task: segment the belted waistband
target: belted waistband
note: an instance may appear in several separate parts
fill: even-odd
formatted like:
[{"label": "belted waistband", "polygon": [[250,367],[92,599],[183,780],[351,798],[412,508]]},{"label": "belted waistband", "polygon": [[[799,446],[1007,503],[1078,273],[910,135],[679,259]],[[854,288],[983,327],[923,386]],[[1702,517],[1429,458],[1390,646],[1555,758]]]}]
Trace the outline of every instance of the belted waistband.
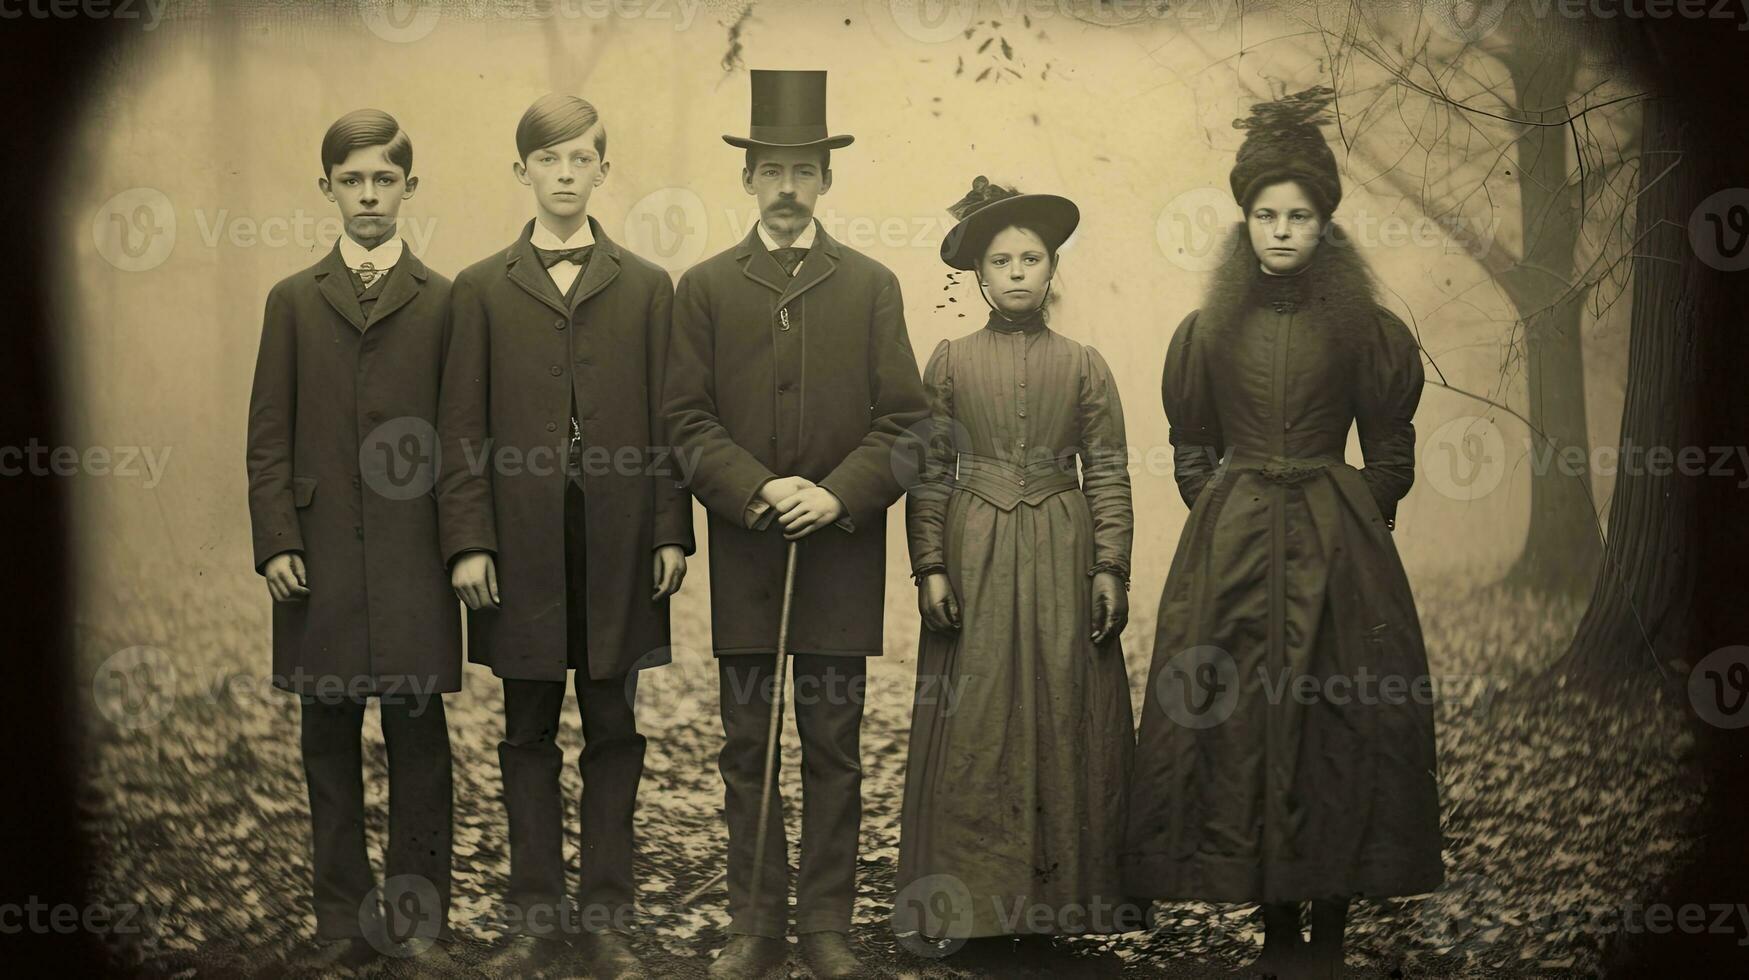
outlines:
[{"label": "belted waistband", "polygon": [[1002,509],[1009,510],[1022,501],[1034,505],[1058,493],[1081,488],[1074,455],[1035,460],[1023,465],[1012,461],[969,453],[959,453],[956,459],[953,481],[957,489],[973,493]]},{"label": "belted waistband", "polygon": [[1228,449],[1221,462],[1223,467],[1232,470],[1256,470],[1263,478],[1280,483],[1297,483],[1309,478],[1332,466],[1346,466],[1346,460],[1338,456],[1326,455],[1290,456],[1267,453],[1246,447],[1235,446]]}]

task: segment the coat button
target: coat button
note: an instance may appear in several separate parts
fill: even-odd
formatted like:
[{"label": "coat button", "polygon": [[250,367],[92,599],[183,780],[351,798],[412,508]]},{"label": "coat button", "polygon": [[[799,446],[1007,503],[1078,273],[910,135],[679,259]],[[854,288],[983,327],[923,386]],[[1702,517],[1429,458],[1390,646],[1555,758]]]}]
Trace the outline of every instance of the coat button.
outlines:
[{"label": "coat button", "polygon": [[1023,409],[1018,412],[1018,417],[1022,418],[1026,417],[1026,413],[1024,409]]},{"label": "coat button", "polygon": [[361,485],[361,481],[359,475],[352,475],[352,486],[356,489],[360,489]]},{"label": "coat button", "polygon": [[549,370],[550,375],[557,377],[561,376],[563,372],[561,367],[558,365],[552,365]]},{"label": "coat button", "polygon": [[566,321],[563,319],[556,319],[553,324],[554,328],[562,330],[566,327]]},{"label": "coat button", "polygon": [[546,430],[550,432],[556,431],[557,427],[556,422],[549,421],[546,425]]},{"label": "coat button", "polygon": [[1024,487],[1027,485],[1027,481],[1023,478],[1019,480],[1019,486]]},{"label": "coat button", "polygon": [[355,526],[355,532],[357,539],[362,540],[364,539],[364,536],[362,526]]},{"label": "coat button", "polygon": [[1019,387],[1023,389],[1027,387],[1027,383],[1024,381],[1019,381]]}]

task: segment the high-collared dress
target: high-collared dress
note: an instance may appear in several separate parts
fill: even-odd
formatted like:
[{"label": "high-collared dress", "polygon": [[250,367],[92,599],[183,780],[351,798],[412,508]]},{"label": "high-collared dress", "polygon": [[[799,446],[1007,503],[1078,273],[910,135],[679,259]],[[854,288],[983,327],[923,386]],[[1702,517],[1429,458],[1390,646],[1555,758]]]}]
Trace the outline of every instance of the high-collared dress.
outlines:
[{"label": "high-collared dress", "polygon": [[[1241,238],[1203,308],[1183,321],[1169,344],[1162,387],[1181,493],[1190,510],[1161,600],[1149,685],[1141,718],[1124,863],[1133,892],[1159,898],[1258,903],[1415,894],[1436,889],[1442,876],[1431,680],[1412,594],[1391,536],[1394,510],[1415,476],[1413,417],[1423,384],[1419,347],[1404,324],[1377,304],[1361,260],[1352,247],[1322,245],[1302,275],[1265,276]],[[1345,462],[1349,427],[1357,427],[1364,469]]]},{"label": "high-collared dress", "polygon": [[[895,921],[902,930],[956,938],[1025,933],[1108,933],[1140,928],[1140,910],[1123,900],[1118,862],[1133,730],[1129,686],[1119,637],[1092,643],[1091,583],[1096,571],[1128,578],[1133,521],[1122,406],[1109,369],[1099,353],[1050,329],[1039,316],[1017,324],[993,316],[984,330],[938,346],[924,373],[932,410],[924,478],[908,498],[908,533],[914,573],[945,572],[960,602],[962,625],[956,633],[922,632],[902,823],[898,885],[901,894],[950,876],[960,885],[925,910],[952,909],[943,921]],[[1078,910],[1073,914],[1017,915],[1037,909]]]}]

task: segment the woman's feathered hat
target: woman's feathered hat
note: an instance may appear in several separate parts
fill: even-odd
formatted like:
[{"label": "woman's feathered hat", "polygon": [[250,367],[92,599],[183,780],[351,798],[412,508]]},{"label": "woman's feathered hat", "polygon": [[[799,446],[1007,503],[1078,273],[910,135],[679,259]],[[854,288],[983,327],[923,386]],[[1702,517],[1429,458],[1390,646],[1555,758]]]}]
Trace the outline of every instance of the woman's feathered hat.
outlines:
[{"label": "woman's feathered hat", "polygon": [[1315,87],[1271,101],[1253,105],[1247,118],[1233,120],[1234,128],[1248,130],[1230,174],[1231,191],[1241,207],[1247,209],[1257,193],[1265,187],[1291,179],[1301,183],[1322,207],[1323,215],[1327,219],[1341,201],[1342,189],[1335,157],[1318,126],[1327,119],[1327,109],[1335,93],[1329,87]]},{"label": "woman's feathered hat", "polygon": [[950,267],[963,270],[974,270],[993,237],[1002,230],[1016,224],[1027,226],[1039,234],[1052,254],[1068,239],[1078,225],[1080,211],[1070,199],[1051,194],[1022,194],[1012,188],[1002,187],[981,175],[976,177],[969,192],[947,210],[959,221],[945,236],[940,249],[942,260]]}]

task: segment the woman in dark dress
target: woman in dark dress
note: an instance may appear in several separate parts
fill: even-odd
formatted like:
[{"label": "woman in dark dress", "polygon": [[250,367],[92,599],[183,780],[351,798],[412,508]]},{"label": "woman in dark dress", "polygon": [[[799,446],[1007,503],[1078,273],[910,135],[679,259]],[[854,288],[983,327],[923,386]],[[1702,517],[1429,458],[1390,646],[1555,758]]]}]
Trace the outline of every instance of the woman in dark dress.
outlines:
[{"label": "woman in dark dress", "polygon": [[1141,928],[1141,907],[1123,899],[1118,861],[1124,814],[1124,786],[1134,739],[1128,680],[1121,648],[1133,523],[1122,408],[1108,366],[1096,351],[1049,328],[1044,311],[1059,247],[1075,228],[1079,213],[1071,201],[1052,195],[1016,195],[981,178],[955,212],[962,219],[943,242],[942,257],[950,267],[975,273],[992,313],[982,330],[938,345],[924,373],[932,410],[921,477],[906,504],[910,550],[924,620],[902,821],[895,929],[946,939],[1127,931]]},{"label": "woman in dark dress", "polygon": [[[1316,126],[1328,90],[1316,90],[1254,109],[1230,182],[1246,216],[1201,308],[1184,319],[1168,347],[1163,387],[1178,486],[1190,512],[1163,593],[1132,782],[1123,864],[1131,893],[1160,899],[1262,904],[1266,940],[1257,972],[1291,976],[1340,974],[1343,930],[1350,898],[1429,893],[1441,883],[1439,812],[1430,682],[1414,601],[1391,535],[1396,506],[1414,480],[1414,414],[1424,381],[1418,345],[1403,323],[1380,306],[1363,257],[1329,223],[1342,191],[1334,158]],[[1363,469],[1344,462],[1350,425],[1357,426]],[[1299,903],[1310,901],[1311,942],[1301,943]]]}]

